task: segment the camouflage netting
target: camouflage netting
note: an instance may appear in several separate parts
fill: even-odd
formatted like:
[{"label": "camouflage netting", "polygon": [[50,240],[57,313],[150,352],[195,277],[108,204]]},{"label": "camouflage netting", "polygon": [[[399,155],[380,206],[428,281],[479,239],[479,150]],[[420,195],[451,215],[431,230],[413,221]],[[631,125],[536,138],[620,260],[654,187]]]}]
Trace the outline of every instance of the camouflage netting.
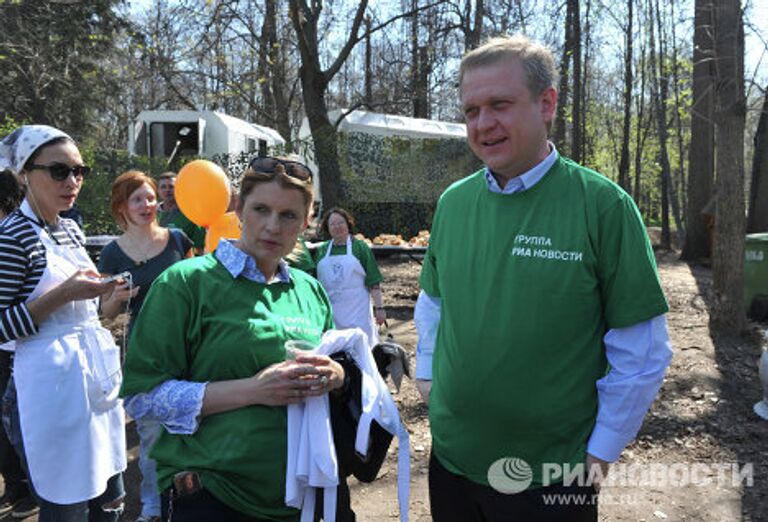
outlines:
[{"label": "camouflage netting", "polygon": [[343,205],[355,215],[359,230],[369,237],[382,233],[402,234],[407,239],[419,231],[430,228],[436,202],[442,192],[453,182],[475,171],[480,167],[480,163],[470,150],[465,139],[426,139],[380,136],[356,132],[341,132],[339,136],[339,159],[342,172],[341,176],[345,198]]}]

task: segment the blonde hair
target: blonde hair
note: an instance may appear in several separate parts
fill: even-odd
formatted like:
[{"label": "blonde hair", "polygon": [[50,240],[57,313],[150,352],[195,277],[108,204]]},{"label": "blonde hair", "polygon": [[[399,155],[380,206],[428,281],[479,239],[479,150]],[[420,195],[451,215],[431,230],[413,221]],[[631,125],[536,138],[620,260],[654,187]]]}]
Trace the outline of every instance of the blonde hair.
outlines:
[{"label": "blonde hair", "polygon": [[274,169],[274,172],[266,173],[255,170],[249,166],[246,170],[241,181],[239,194],[240,204],[242,205],[247,197],[257,185],[274,181],[277,181],[282,188],[298,190],[303,196],[308,216],[310,215],[313,199],[313,186],[311,180],[303,181],[286,173],[285,166],[281,164],[277,164]]},{"label": "blonde hair", "polygon": [[558,73],[553,55],[549,49],[540,43],[521,34],[492,37],[479,47],[465,54],[461,61],[459,71],[459,84],[460,90],[464,76],[468,70],[489,65],[494,65],[505,60],[516,59],[520,61],[526,73],[526,77],[529,90],[533,96],[537,96],[550,87],[556,88],[558,80]]}]

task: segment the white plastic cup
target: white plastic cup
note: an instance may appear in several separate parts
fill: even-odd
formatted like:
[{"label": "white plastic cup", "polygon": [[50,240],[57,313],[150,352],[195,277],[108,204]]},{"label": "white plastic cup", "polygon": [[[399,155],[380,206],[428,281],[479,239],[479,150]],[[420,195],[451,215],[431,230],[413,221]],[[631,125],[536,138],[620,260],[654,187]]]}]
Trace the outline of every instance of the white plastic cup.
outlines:
[{"label": "white plastic cup", "polygon": [[297,355],[302,352],[306,353],[314,350],[316,346],[307,341],[303,340],[298,340],[292,339],[285,342],[284,346],[286,353],[285,360],[295,360]]}]

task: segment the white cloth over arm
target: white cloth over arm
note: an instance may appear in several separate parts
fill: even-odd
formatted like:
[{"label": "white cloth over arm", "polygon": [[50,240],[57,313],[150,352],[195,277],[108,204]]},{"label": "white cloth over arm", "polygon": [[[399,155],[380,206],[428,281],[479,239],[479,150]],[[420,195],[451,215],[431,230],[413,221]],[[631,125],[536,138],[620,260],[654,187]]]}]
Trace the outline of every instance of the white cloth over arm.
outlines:
[{"label": "white cloth over arm", "polygon": [[[288,454],[286,478],[286,505],[302,509],[302,522],[313,521],[315,502],[315,488],[324,488],[324,520],[335,520],[336,490],[339,481],[336,454],[330,420],[329,398],[325,395],[308,398],[303,403],[288,405]],[[410,455],[407,431],[400,421],[399,413],[386,385],[379,373],[365,335],[359,328],[344,330],[332,330],[325,333],[315,353],[327,355],[342,351],[347,352],[361,371],[362,377],[362,413],[358,424],[355,447],[358,453],[364,455],[368,453],[371,421],[375,420],[384,429],[398,438],[398,496],[401,521],[407,522],[408,516],[410,469]]]}]

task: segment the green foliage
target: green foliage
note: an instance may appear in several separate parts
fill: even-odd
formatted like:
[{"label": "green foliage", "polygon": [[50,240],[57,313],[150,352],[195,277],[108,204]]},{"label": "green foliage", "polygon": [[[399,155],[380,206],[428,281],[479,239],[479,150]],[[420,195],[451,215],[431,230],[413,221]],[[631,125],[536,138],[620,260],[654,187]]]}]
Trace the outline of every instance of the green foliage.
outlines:
[{"label": "green foliage", "polygon": [[105,73],[105,61],[113,49],[113,38],[122,24],[114,9],[121,0],[92,0],[88,2],[61,3],[33,0],[0,3],[0,17],[3,21],[3,29],[0,33],[0,75],[3,79],[3,95],[0,99],[0,113],[19,121],[54,125],[77,137],[86,135],[98,106],[108,93],[118,88],[111,75]]},{"label": "green foliage", "polygon": [[20,126],[24,124],[15,120],[11,116],[6,114],[0,122],[0,138],[6,136],[15,130],[15,129]]}]

